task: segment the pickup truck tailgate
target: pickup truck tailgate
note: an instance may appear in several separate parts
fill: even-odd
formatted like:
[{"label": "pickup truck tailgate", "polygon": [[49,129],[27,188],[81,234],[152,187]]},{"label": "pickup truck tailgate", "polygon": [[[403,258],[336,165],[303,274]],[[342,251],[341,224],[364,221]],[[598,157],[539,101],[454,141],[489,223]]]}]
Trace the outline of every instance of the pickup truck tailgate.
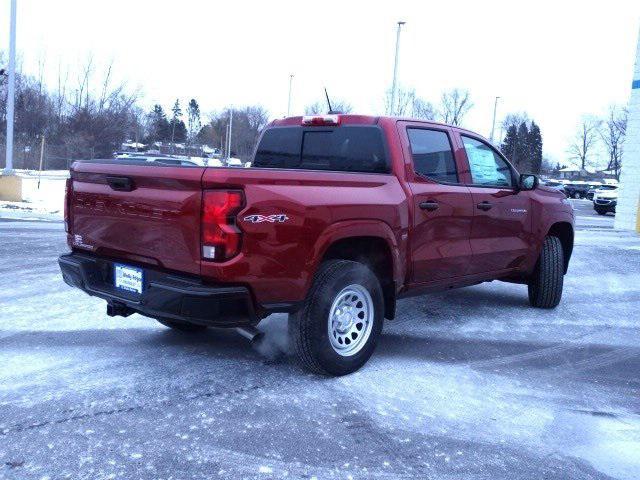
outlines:
[{"label": "pickup truck tailgate", "polygon": [[200,217],[202,190],[200,184],[205,167],[176,167],[132,165],[116,161],[108,161],[104,163],[77,162],[72,170],[72,193],[69,199],[70,243],[73,248],[92,252],[98,255],[152,265],[168,269],[196,274],[200,273]]}]

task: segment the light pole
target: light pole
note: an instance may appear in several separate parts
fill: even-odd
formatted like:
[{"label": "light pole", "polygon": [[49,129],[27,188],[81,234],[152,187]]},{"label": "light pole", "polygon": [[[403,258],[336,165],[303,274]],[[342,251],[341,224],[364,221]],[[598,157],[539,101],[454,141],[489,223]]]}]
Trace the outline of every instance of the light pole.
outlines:
[{"label": "light pole", "polygon": [[288,99],[287,110],[287,117],[291,116],[290,115],[291,102],[292,92],[292,83],[294,75],[292,74],[290,74],[289,85]]},{"label": "light pole", "polygon": [[15,68],[16,46],[16,0],[11,0],[9,54],[8,77],[8,92],[6,118],[7,123],[6,128],[6,164],[4,174],[13,174],[13,145],[14,123],[15,95]]},{"label": "light pole", "polygon": [[493,145],[494,139],[495,125],[496,119],[497,105],[500,98],[499,96],[496,96],[495,99],[492,125],[490,137],[490,141]]},{"label": "light pole", "polygon": [[401,21],[397,21],[397,32],[395,54],[393,76],[390,104],[389,107],[389,114],[392,115],[394,114],[395,99],[396,95],[397,79],[397,74],[399,51],[399,46],[401,27],[407,22]]},{"label": "light pole", "polygon": [[233,111],[233,106],[230,107],[229,115],[228,140],[227,138],[228,143],[227,154],[227,159],[231,159],[231,143],[232,133]]}]

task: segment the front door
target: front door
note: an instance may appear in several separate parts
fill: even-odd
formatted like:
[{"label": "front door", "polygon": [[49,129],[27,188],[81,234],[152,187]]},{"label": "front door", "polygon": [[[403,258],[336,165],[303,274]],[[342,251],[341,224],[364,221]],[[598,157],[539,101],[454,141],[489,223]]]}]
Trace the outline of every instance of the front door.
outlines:
[{"label": "front door", "polygon": [[473,256],[469,274],[517,268],[526,260],[530,248],[531,236],[531,201],[528,192],[521,192],[516,188],[517,174],[511,165],[492,147],[480,139],[461,134],[460,138],[466,154],[471,180],[469,187],[473,201],[474,214],[471,232],[471,245]]},{"label": "front door", "polygon": [[468,269],[472,253],[469,239],[473,217],[473,206],[470,190],[459,182],[458,167],[453,154],[451,132],[445,128],[430,127],[421,123],[399,122],[405,156],[407,179],[412,195],[412,227],[409,240],[411,260],[411,284],[423,284],[465,275]]}]

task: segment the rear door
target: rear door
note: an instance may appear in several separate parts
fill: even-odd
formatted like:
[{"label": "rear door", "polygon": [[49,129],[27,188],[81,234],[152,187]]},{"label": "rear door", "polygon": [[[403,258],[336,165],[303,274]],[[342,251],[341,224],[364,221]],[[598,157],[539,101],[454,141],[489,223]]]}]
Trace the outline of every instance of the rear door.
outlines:
[{"label": "rear door", "polygon": [[196,274],[200,274],[200,215],[202,191],[201,184],[204,167],[170,167],[115,160],[103,163],[85,162],[76,163],[72,171],[71,223],[70,242],[74,248],[113,258]]},{"label": "rear door", "polygon": [[468,166],[468,184],[473,199],[474,209],[473,223],[471,231],[471,247],[474,255],[468,274],[488,272],[516,268],[527,259],[531,241],[531,200],[528,192],[519,192],[516,186],[517,172],[496,149],[478,137],[461,132],[459,138]]},{"label": "rear door", "polygon": [[461,183],[455,158],[450,130],[445,127],[436,127],[421,123],[399,122],[400,134],[403,144],[407,181],[412,193],[412,213],[413,227],[410,232],[409,240],[412,270],[411,275],[411,283],[420,284],[466,275],[472,253],[469,240],[473,215],[473,207],[469,189]]}]

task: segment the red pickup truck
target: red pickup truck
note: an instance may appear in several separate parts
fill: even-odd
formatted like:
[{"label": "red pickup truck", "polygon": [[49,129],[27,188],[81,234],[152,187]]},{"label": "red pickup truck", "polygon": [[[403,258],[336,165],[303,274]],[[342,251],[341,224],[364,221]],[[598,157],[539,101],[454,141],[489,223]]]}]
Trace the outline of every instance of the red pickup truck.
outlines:
[{"label": "red pickup truck", "polygon": [[371,357],[384,320],[394,318],[397,299],[432,291],[467,286],[497,279],[527,285],[530,304],[547,309],[558,305],[573,246],[574,213],[562,192],[540,185],[534,175],[519,174],[506,158],[481,136],[458,127],[408,119],[352,115],[325,115],[274,120],[261,135],[251,168],[210,168],[192,165],[168,166],[133,160],[80,161],[73,165],[67,187],[65,219],[70,252],[58,259],[66,283],[107,301],[108,315],[144,314],[174,329],[194,331],[212,326],[237,328],[252,336],[259,321],[274,312],[288,312],[291,343],[302,365],[315,372],[340,376],[357,370]]}]

